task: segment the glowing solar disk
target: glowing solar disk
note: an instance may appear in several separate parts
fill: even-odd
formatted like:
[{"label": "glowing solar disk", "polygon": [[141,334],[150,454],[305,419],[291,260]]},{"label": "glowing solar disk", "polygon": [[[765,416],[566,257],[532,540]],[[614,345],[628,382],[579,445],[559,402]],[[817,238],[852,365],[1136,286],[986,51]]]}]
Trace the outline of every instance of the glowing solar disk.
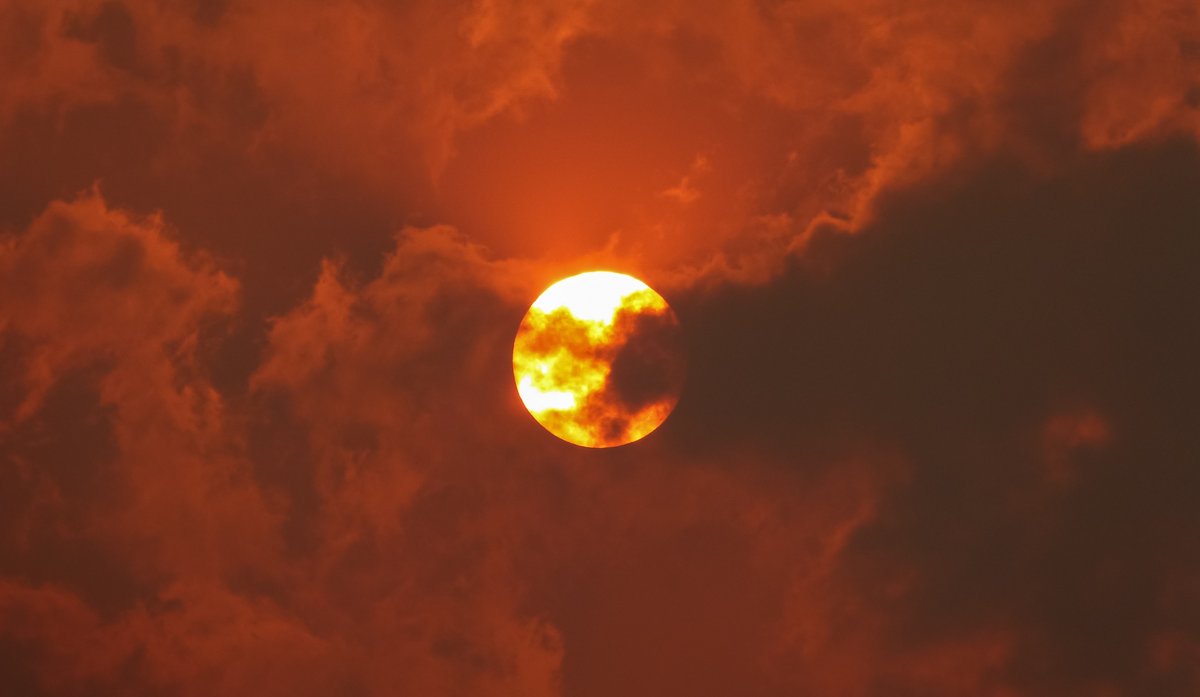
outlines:
[{"label": "glowing solar disk", "polygon": [[532,416],[551,433],[568,442],[587,447],[612,447],[639,440],[658,428],[676,406],[683,381],[685,368],[682,334],[676,317],[662,296],[635,277],[608,271],[580,273],[551,285],[535,300],[518,329],[513,351],[514,378],[520,398]]}]

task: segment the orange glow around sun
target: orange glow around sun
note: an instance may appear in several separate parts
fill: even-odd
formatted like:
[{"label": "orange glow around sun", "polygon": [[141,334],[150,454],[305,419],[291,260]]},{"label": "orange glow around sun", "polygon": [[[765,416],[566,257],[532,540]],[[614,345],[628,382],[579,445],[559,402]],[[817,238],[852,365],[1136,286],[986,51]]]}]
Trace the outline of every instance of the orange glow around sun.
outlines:
[{"label": "orange glow around sun", "polygon": [[684,366],[681,331],[676,317],[662,296],[635,277],[607,271],[581,273],[553,284],[532,304],[518,331],[513,350],[514,375],[519,396],[533,417],[550,432],[566,441],[586,447],[611,447],[639,440],[657,428],[675,408],[683,382]]}]

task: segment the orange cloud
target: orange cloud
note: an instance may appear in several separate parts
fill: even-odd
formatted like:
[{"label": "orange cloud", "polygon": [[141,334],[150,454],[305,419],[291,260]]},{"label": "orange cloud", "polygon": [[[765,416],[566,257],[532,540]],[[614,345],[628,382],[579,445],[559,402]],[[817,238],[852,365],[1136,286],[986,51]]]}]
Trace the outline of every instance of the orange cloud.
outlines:
[{"label": "orange cloud", "polygon": [[1044,435],[1044,455],[1048,469],[1047,476],[1054,483],[1060,485],[1068,484],[1077,478],[1075,456],[1079,450],[1101,448],[1108,445],[1112,436],[1110,426],[1105,419],[1094,411],[1086,410],[1078,412],[1063,413],[1051,418],[1046,425]]},{"label": "orange cloud", "polygon": [[[1078,8],[1067,2],[983,9],[952,6],[721,3],[648,5],[615,0],[598,3],[503,2],[387,4],[251,6],[235,3],[163,7],[145,2],[13,3],[5,23],[22,37],[8,54],[6,123],[32,116],[64,124],[83,110],[133,111],[154,125],[155,153],[148,165],[174,178],[218,154],[228,159],[293,179],[313,196],[345,183],[384,200],[388,215],[421,224],[452,223],[506,255],[581,255],[615,240],[622,257],[751,279],[770,278],[789,249],[798,251],[822,227],[857,230],[868,222],[880,193],[918,184],[974,158],[1012,152],[1044,166],[1060,153],[1195,132],[1195,11],[1185,2],[1164,2],[1152,7]],[[701,152],[706,163],[702,199],[693,177],[679,178]],[[767,219],[789,221],[784,235],[753,224]]]}]

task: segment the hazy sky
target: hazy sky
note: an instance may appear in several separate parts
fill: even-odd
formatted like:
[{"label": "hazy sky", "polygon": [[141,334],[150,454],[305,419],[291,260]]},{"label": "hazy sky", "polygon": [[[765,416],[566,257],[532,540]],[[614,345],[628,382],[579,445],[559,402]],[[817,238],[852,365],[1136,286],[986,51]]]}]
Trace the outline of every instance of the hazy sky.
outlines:
[{"label": "hazy sky", "polygon": [[[0,693],[7,695],[184,695],[563,697],[1184,697],[1200,693],[1200,8],[1191,0],[1044,0],[1037,2],[771,0],[184,1],[0,0]],[[649,438],[617,449],[579,449],[546,433],[521,406],[512,379],[511,343],[527,307],[551,281],[597,267],[637,275],[668,299],[687,336],[688,379],[675,413]]]}]

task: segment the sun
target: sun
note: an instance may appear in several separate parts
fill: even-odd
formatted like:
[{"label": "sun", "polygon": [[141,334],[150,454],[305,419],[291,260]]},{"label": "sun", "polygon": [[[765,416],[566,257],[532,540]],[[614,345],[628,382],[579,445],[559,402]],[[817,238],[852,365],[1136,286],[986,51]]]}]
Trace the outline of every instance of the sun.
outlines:
[{"label": "sun", "polygon": [[685,366],[682,333],[676,316],[662,296],[636,277],[609,271],[591,271],[566,278],[548,287],[533,303],[518,330],[513,349],[513,369],[518,394],[531,415],[552,434],[576,445],[598,448],[618,446],[641,439],[659,427],[676,406],[683,383]]}]

